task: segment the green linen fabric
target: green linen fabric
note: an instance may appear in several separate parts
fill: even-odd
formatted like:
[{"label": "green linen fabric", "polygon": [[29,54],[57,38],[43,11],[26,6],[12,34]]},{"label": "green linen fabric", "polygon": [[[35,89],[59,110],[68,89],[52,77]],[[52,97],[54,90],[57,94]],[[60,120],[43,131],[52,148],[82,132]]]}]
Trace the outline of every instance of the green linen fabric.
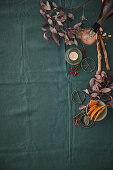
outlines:
[{"label": "green linen fabric", "polygon": [[[89,79],[94,76],[95,72],[91,73],[86,73],[80,69],[79,75],[74,78],[68,74],[69,70],[69,65],[65,62],[64,55],[69,46],[65,46],[63,42],[61,43],[61,47],[58,47],[52,39],[47,45],[42,37],[43,33],[41,29],[41,25],[44,21],[40,13],[40,0],[0,0],[0,170],[81,170],[113,170],[113,119],[112,110],[108,109],[108,116],[102,121],[97,123],[94,127],[87,129],[83,128],[80,126],[75,127],[74,124],[73,117],[78,111],[78,105],[74,105],[70,100],[70,96],[73,90],[81,90],[89,87]],[[89,27],[96,21],[101,5],[101,0],[92,0],[85,6],[85,14],[88,21],[84,22],[84,27]],[[82,0],[56,0],[57,4],[70,8],[79,5],[86,1]],[[113,67],[113,39],[107,41],[107,48],[111,71]],[[96,44],[90,46],[86,46],[86,56],[91,57],[97,62]],[[104,25],[104,30],[109,33],[113,34],[113,16]],[[82,8],[80,8],[76,14],[75,24],[79,21],[82,14]],[[105,69],[105,64],[103,58],[103,69]],[[81,49],[81,42],[77,48]]]}]

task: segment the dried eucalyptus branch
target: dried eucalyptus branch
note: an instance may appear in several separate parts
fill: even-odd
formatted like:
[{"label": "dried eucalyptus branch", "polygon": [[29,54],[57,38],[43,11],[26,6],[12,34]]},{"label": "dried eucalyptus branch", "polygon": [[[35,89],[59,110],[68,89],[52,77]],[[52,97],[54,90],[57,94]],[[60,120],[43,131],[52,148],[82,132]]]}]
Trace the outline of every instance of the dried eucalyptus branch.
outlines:
[{"label": "dried eucalyptus branch", "polygon": [[72,12],[69,11],[69,9],[66,9],[61,6],[59,6],[54,2],[53,2],[50,4],[47,0],[45,4],[43,1],[44,0],[40,0],[40,3],[41,7],[40,12],[41,14],[44,18],[45,23],[41,25],[43,26],[41,27],[42,31],[44,31],[43,37],[46,41],[47,42],[51,39],[53,39],[59,47],[62,39],[64,39],[64,43],[66,43],[66,45],[71,45],[75,44],[77,47],[78,45],[77,37],[79,40],[81,37],[82,25],[82,21],[85,20],[84,11],[84,7],[83,10],[83,14],[80,22],[72,26],[70,26],[72,21],[75,19],[74,13],[75,11],[75,9],[77,9],[84,5],[86,3],[90,1],[87,1],[76,8],[77,7],[73,8]]}]

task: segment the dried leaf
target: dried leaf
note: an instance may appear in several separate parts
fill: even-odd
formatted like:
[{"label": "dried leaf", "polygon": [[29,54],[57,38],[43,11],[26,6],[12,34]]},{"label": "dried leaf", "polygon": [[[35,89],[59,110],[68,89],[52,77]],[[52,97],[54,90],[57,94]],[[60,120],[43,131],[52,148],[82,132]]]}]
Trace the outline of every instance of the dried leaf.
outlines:
[{"label": "dried leaf", "polygon": [[81,110],[86,109],[86,106],[85,105],[81,105],[80,107],[79,105],[79,110]]},{"label": "dried leaf", "polygon": [[77,30],[71,30],[72,33],[75,34],[78,39],[81,39],[81,32],[80,32]]},{"label": "dried leaf", "polygon": [[50,26],[50,31],[53,33],[57,33],[57,30],[54,28]]},{"label": "dried leaf", "polygon": [[74,43],[75,42],[71,40],[67,40],[69,41],[66,41],[66,45],[73,45]]},{"label": "dried leaf", "polygon": [[65,33],[65,42],[69,41],[69,39],[67,35]]},{"label": "dried leaf", "polygon": [[75,24],[74,27],[76,30],[79,26],[80,28],[82,24],[82,22]]},{"label": "dried leaf", "polygon": [[102,70],[101,75],[102,79],[103,77],[107,77],[107,74],[103,71]]},{"label": "dried leaf", "polygon": [[49,17],[48,22],[50,25],[53,25],[53,22]]},{"label": "dried leaf", "polygon": [[49,40],[47,36],[46,37],[47,32],[46,32],[42,35],[44,36],[42,37],[48,41]]},{"label": "dried leaf", "polygon": [[43,10],[44,8],[45,10],[46,5],[44,4],[42,0],[40,0],[40,4]]},{"label": "dried leaf", "polygon": [[58,36],[64,37],[66,35],[63,33],[59,33],[61,32],[57,33],[60,35]]},{"label": "dried leaf", "polygon": [[62,21],[57,21],[58,25],[62,26],[64,25],[60,22]]},{"label": "dried leaf", "polygon": [[100,75],[95,75],[96,79],[98,80],[102,80],[102,76]]},{"label": "dried leaf", "polygon": [[72,31],[68,31],[68,35],[70,39],[74,39],[76,37],[70,32]]},{"label": "dried leaf", "polygon": [[89,124],[89,118],[86,114],[84,117],[84,123],[87,127]]},{"label": "dried leaf", "polygon": [[82,21],[87,20],[85,16],[83,15],[81,18]]},{"label": "dried leaf", "polygon": [[111,89],[109,88],[104,88],[100,90],[100,92],[105,93],[107,93],[111,91]]},{"label": "dried leaf", "polygon": [[48,1],[47,0],[46,4],[48,8],[48,10],[51,10],[51,7]]},{"label": "dried leaf", "polygon": [[99,88],[95,83],[93,87],[92,86],[92,91],[95,92],[99,92]]},{"label": "dried leaf", "polygon": [[59,20],[58,17],[58,15],[54,15],[53,18],[55,18],[56,21]]},{"label": "dried leaf", "polygon": [[44,16],[45,16],[45,12],[41,9],[40,8],[40,13]]},{"label": "dried leaf", "polygon": [[113,108],[113,99],[105,104],[107,105],[107,106],[111,108]]},{"label": "dried leaf", "polygon": [[99,81],[97,82],[102,83],[103,81],[103,79],[101,75],[95,75],[96,81]]},{"label": "dried leaf", "polygon": [[47,10],[51,10],[51,8],[48,1],[47,0],[47,5],[44,4],[42,0],[40,0],[40,4],[42,9]]},{"label": "dried leaf", "polygon": [[61,10],[60,9],[59,14],[61,17],[64,16],[65,13]]},{"label": "dried leaf", "polygon": [[58,38],[56,37],[54,33],[52,33],[52,37],[58,46],[60,46],[60,42]]},{"label": "dried leaf", "polygon": [[84,92],[89,95],[90,93],[89,89],[84,89],[86,90],[81,90]]},{"label": "dried leaf", "polygon": [[100,74],[97,70],[95,75],[100,75]]},{"label": "dried leaf", "polygon": [[99,87],[100,89],[101,87],[101,83],[100,83],[96,81],[95,80],[95,85]]},{"label": "dried leaf", "polygon": [[53,7],[57,8],[58,7],[56,3],[54,2],[52,2]]},{"label": "dried leaf", "polygon": [[47,18],[51,18],[51,15],[50,14],[46,14]]},{"label": "dried leaf", "polygon": [[76,39],[74,39],[74,43],[77,47],[78,45],[78,43]]},{"label": "dried leaf", "polygon": [[74,15],[72,13],[68,13],[68,17],[73,20],[74,20]]},{"label": "dried leaf", "polygon": [[89,83],[90,87],[92,88],[93,87],[95,82],[95,78],[92,78]]},{"label": "dried leaf", "polygon": [[63,15],[59,21],[63,22],[67,21],[66,20],[65,14],[64,17]]},{"label": "dried leaf", "polygon": [[107,85],[111,84],[112,79],[111,75],[109,75],[106,80],[107,84]]},{"label": "dried leaf", "polygon": [[113,83],[112,84],[111,83],[109,87],[112,91],[113,89]]},{"label": "dried leaf", "polygon": [[92,93],[91,96],[92,97],[94,98],[97,97],[98,93]]},{"label": "dried leaf", "polygon": [[41,27],[42,31],[47,31],[47,29],[43,27]]}]

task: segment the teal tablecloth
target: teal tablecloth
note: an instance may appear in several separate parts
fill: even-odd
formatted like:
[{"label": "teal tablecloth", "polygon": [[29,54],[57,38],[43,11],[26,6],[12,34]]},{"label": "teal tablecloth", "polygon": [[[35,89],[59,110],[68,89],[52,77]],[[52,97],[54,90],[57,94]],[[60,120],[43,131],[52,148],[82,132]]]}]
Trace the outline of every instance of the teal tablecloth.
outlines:
[{"label": "teal tablecloth", "polygon": [[[43,19],[39,12],[40,8],[40,4],[39,0],[0,0],[0,170],[80,170],[113,170],[113,117],[112,110],[108,110],[108,115],[104,120],[96,124],[93,128],[85,129],[81,127],[74,127],[73,117],[78,111],[78,106],[72,104],[70,97],[71,93],[74,89],[81,90],[87,88],[90,78],[94,76],[94,73],[85,73],[81,69],[78,76],[74,78],[68,75],[69,65],[65,62],[64,57],[65,51],[70,47],[67,47],[62,43],[60,48],[52,41],[46,44],[42,36],[41,25],[43,23]],[[88,21],[85,26],[90,27],[95,21],[98,15],[101,4],[101,0],[91,0],[86,6],[86,10],[85,14]],[[57,4],[67,7],[77,6],[86,1],[83,0],[56,0]],[[113,68],[113,39],[107,41],[107,47],[111,68]],[[96,44],[86,47],[86,55],[93,58],[97,61]],[[104,24],[104,30],[109,33],[113,34],[113,16]],[[82,8],[76,13],[76,21],[79,21],[82,13]],[[103,67],[105,65],[103,59]],[[81,50],[81,45],[79,47]]]}]

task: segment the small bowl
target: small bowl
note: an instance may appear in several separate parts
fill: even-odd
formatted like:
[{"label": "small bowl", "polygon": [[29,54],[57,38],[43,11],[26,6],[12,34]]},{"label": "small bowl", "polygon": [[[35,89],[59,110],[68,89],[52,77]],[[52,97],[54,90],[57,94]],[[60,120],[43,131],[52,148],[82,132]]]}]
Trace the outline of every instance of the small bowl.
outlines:
[{"label": "small bowl", "polygon": [[[65,54],[65,60],[71,65],[78,65],[82,60],[82,55],[81,51],[77,48],[73,47],[73,48],[68,49]],[[71,60],[69,57],[69,56],[71,52],[76,52],[78,55],[78,59],[74,60]]]},{"label": "small bowl", "polygon": [[[97,119],[96,121],[100,121],[104,119],[106,117],[107,113],[107,107],[106,107]],[[99,100],[98,101],[98,105],[101,106],[105,104],[105,103]],[[88,113],[88,108],[89,104],[88,104],[86,109],[86,113]],[[89,116],[89,115],[88,114],[88,116]]]}]

